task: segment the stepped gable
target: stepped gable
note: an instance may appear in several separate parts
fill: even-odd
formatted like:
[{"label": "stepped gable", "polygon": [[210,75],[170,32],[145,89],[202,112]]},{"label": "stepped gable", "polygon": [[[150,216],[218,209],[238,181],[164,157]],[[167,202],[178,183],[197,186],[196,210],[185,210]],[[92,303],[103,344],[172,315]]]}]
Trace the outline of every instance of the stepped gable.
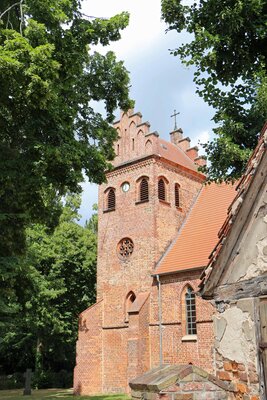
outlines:
[{"label": "stepped gable", "polygon": [[227,210],[235,195],[235,187],[232,185],[211,183],[213,184],[203,186],[197,198],[194,203],[188,216],[178,233],[177,237],[172,243],[162,259],[159,262],[153,275],[157,275],[173,273],[183,271],[189,269],[203,268],[209,263],[209,256],[218,239],[218,232],[227,214]]},{"label": "stepped gable", "polygon": [[231,229],[236,218],[243,203],[254,177],[263,157],[266,153],[267,143],[267,121],[263,128],[257,145],[248,162],[247,167],[245,172],[241,178],[236,188],[237,193],[230,206],[229,207],[227,215],[224,221],[218,234],[219,240],[216,242],[210,257],[209,263],[203,272],[201,276],[200,291],[205,291],[205,286],[213,270],[213,267],[221,252],[225,241],[228,237],[231,231]]},{"label": "stepped gable", "polygon": [[157,157],[168,163],[177,165],[185,170],[189,170],[195,174],[204,178],[204,175],[198,171],[198,166],[205,164],[205,160],[202,156],[198,157],[198,148],[194,147],[190,148],[190,138],[183,138],[183,132],[180,128],[170,133],[171,139],[171,143],[165,140],[160,138],[158,132],[150,132],[150,123],[146,121],[142,122],[142,114],[133,110],[129,110],[121,113],[120,119],[113,124],[118,133],[118,139],[114,144],[114,149],[116,156],[113,162],[114,168],[121,167],[139,161],[143,158],[152,157]]}]

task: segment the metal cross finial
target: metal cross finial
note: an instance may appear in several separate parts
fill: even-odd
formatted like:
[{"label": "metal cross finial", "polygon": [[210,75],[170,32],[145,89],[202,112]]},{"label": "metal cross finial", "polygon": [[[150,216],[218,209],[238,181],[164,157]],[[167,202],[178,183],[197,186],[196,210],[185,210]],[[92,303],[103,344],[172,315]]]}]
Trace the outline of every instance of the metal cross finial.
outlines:
[{"label": "metal cross finial", "polygon": [[176,110],[174,110],[174,114],[170,116],[173,117],[174,117],[175,121],[174,128],[175,131],[177,129],[177,125],[176,116],[180,114],[180,112],[176,112]]}]

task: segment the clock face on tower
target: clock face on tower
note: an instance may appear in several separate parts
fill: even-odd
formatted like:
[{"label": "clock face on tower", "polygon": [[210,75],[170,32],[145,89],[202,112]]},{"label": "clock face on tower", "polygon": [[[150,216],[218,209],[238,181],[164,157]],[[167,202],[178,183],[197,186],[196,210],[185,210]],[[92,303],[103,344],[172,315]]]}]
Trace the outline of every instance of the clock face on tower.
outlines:
[{"label": "clock face on tower", "polygon": [[128,192],[129,188],[130,188],[130,184],[128,182],[124,182],[121,187],[122,187],[122,191],[124,192]]}]

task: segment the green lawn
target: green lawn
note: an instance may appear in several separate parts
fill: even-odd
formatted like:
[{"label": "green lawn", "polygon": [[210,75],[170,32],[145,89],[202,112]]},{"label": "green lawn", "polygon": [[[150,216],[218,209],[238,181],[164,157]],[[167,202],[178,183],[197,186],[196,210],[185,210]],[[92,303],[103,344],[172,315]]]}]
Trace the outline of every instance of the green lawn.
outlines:
[{"label": "green lawn", "polygon": [[0,399],[3,400],[62,400],[73,400],[81,398],[83,400],[129,400],[129,396],[122,394],[102,395],[92,396],[74,396],[72,393],[72,389],[56,389],[36,390],[32,390],[32,396],[23,396],[23,389],[17,389],[15,390],[0,390]]}]

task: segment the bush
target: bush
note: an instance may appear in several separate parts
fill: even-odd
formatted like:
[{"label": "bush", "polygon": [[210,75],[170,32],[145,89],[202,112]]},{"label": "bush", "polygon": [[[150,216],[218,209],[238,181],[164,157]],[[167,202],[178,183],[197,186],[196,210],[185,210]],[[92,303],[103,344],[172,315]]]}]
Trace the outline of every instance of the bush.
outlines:
[{"label": "bush", "polygon": [[57,388],[67,388],[72,387],[73,379],[73,373],[65,370],[62,370],[58,372],[56,372],[48,370],[49,371],[43,371],[38,375],[40,376],[35,376],[33,380],[33,387],[37,387],[38,389]]},{"label": "bush", "polygon": [[25,379],[23,375],[23,373],[13,373],[15,374],[7,375],[0,375],[0,390],[19,389],[23,388],[24,387]]},{"label": "bush", "polygon": [[[73,373],[65,370],[62,370],[58,372],[48,371],[43,371],[37,376],[33,374],[32,382],[31,385],[32,389],[35,388],[41,389],[54,388],[68,388],[72,387],[73,381]],[[8,375],[0,375],[0,390],[21,389],[25,388],[25,381],[24,374],[19,372]]]}]

